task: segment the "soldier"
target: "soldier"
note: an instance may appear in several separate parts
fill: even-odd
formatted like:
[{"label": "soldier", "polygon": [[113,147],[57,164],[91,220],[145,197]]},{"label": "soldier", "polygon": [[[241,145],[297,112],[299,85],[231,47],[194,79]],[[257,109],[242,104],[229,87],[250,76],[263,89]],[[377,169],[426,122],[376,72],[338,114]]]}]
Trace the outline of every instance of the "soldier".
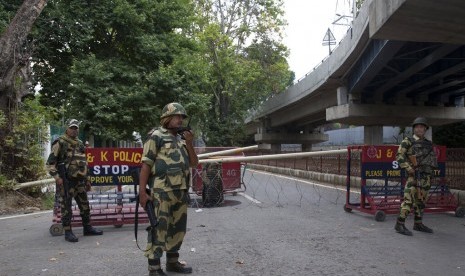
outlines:
[{"label": "soldier", "polygon": [[429,127],[426,119],[422,117],[418,117],[413,122],[412,126],[414,135],[411,137],[407,137],[401,142],[396,156],[400,166],[403,169],[408,173],[407,181],[404,190],[404,197],[400,209],[400,213],[395,226],[395,229],[398,233],[411,236],[412,232],[405,227],[405,221],[412,207],[414,208],[414,230],[433,234],[433,230],[426,226],[422,222],[422,217],[431,183],[431,179],[433,175],[433,171],[437,166],[437,159],[434,151],[432,142],[425,138],[425,134]]},{"label": "soldier", "polygon": [[[65,240],[71,242],[78,242],[78,238],[74,234],[71,228],[72,208],[72,199],[74,198],[80,210],[80,214],[82,219],[83,231],[84,236],[91,235],[103,235],[102,231],[95,228],[90,225],[90,210],[87,193],[91,188],[87,173],[87,165],[85,153],[85,147],[81,140],[78,139],[79,126],[80,122],[75,119],[71,119],[66,122],[67,127],[65,134],[61,136],[52,143],[52,149],[47,161],[47,167],[50,175],[55,178],[57,188],[61,196],[61,217],[63,228],[65,232]],[[64,164],[68,186],[68,191],[65,191],[64,182],[58,171],[59,164]]]},{"label": "soldier", "polygon": [[[192,272],[192,268],[179,262],[179,251],[186,232],[187,218],[187,208],[189,201],[188,191],[190,176],[190,167],[197,167],[198,159],[193,146],[193,134],[190,130],[180,131],[183,121],[187,116],[184,107],[178,103],[169,103],[163,108],[160,122],[161,126],[149,133],[150,136],[144,144],[143,150],[142,165],[139,181],[139,193],[140,205],[145,209],[147,204],[153,204],[155,216],[159,219],[156,228],[148,232],[148,241],[147,248],[144,254],[148,259],[149,276],[160,275],[166,275],[161,268],[160,260],[165,250],[166,254],[166,271],[188,274]],[[151,195],[146,193],[146,183],[151,189]]]}]

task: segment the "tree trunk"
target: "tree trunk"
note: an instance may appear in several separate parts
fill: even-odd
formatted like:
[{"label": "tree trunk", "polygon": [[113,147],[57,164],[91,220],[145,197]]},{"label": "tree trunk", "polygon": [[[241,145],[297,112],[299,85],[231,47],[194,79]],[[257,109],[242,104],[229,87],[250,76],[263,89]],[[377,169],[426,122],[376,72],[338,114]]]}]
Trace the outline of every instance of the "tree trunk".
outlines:
[{"label": "tree trunk", "polygon": [[[24,91],[22,88],[24,80],[28,80],[30,76],[30,71],[26,67],[30,66],[29,61],[30,56],[29,51],[24,48],[27,37],[34,23],[47,3],[47,0],[25,0],[6,30],[0,37],[0,109],[8,113],[9,107],[18,103],[24,95]],[[24,72],[28,72],[29,76],[24,76]]]}]

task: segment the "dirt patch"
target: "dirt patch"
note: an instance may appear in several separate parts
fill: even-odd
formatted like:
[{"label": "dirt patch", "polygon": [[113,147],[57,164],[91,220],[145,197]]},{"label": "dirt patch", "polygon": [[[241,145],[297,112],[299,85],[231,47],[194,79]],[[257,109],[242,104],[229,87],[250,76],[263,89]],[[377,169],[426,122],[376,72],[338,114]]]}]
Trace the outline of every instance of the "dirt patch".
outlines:
[{"label": "dirt patch", "polygon": [[0,193],[0,215],[18,214],[29,213],[42,210],[42,198],[35,198],[25,194],[20,191],[4,191]]}]

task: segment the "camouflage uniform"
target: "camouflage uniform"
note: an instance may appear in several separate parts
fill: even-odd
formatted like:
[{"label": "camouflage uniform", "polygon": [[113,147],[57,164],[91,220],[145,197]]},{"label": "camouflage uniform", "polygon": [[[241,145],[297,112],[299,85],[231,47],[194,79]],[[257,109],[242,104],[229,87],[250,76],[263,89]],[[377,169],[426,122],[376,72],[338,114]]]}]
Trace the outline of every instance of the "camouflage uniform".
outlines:
[{"label": "camouflage uniform", "polygon": [[405,138],[400,145],[397,154],[397,160],[402,168],[407,171],[412,169],[412,165],[409,160],[409,156],[415,155],[418,163],[417,180],[415,176],[408,176],[404,191],[404,199],[401,205],[399,217],[404,222],[412,207],[414,208],[415,218],[415,223],[421,223],[423,211],[427,200],[428,192],[431,186],[431,179],[433,172],[432,168],[437,167],[436,158],[431,141],[424,139],[420,140],[415,134],[413,138]]},{"label": "camouflage uniform", "polygon": [[[72,209],[72,198],[74,198],[80,210],[80,214],[82,219],[83,231],[84,236],[93,235],[102,235],[103,231],[95,228],[90,225],[90,209],[86,191],[90,186],[90,182],[86,183],[88,179],[88,171],[85,153],[85,146],[77,137],[80,122],[75,119],[71,119],[67,121],[68,128],[63,136],[52,143],[52,150],[47,161],[47,167],[50,175],[54,177],[61,196],[61,218],[64,232],[65,240],[71,242],[78,242],[78,238],[74,234],[71,229]],[[65,181],[65,177],[68,185],[68,196],[66,196],[64,187]],[[60,176],[58,168],[63,168],[65,172]]]},{"label": "camouflage uniform", "polygon": [[69,187],[69,195],[66,201],[64,199],[65,192],[63,186],[58,187],[61,197],[61,218],[64,231],[71,229],[72,208],[72,199],[74,198],[79,208],[83,226],[87,226],[90,225],[90,211],[85,184],[87,177],[87,166],[85,154],[85,145],[77,138],[74,139],[66,135],[61,136],[53,145],[52,150],[47,161],[47,167],[50,175],[55,178],[59,177],[57,168],[57,164],[64,163],[67,170],[67,176]]},{"label": "camouflage uniform", "polygon": [[[175,136],[171,135],[167,129],[161,127],[154,130],[144,146],[143,153],[142,162],[151,167],[151,175],[149,181],[149,185],[152,190],[152,197],[154,206],[155,214],[158,220],[158,224],[154,233],[149,232],[148,239],[147,250],[144,255],[149,259],[158,259],[162,257],[163,251],[176,255],[180,248],[186,232],[189,177],[190,179],[189,156],[186,147],[185,141],[181,140],[179,135]],[[154,240],[156,244],[152,244],[152,234],[155,234]]]}]

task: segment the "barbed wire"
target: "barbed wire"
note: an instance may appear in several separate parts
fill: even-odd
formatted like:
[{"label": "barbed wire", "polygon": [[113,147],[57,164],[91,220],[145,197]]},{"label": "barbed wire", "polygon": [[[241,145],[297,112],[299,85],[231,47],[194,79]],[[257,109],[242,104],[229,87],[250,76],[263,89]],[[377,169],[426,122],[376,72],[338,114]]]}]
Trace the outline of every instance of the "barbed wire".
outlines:
[{"label": "barbed wire", "polygon": [[[229,186],[223,182],[231,180],[223,178],[224,170],[219,169],[215,171],[215,174],[210,174],[210,179],[203,179],[204,186],[203,191],[212,194],[224,194],[224,197],[216,197],[209,202],[208,196],[198,196],[190,206],[196,208],[209,207],[219,207],[231,205],[230,201],[235,200],[229,195],[240,195],[245,199],[241,201],[240,208],[247,208],[252,206],[260,208],[264,208],[293,206],[300,207],[313,206],[317,207],[324,203],[329,203],[335,205],[345,205],[346,189],[344,186],[328,183],[318,182],[294,176],[291,169],[290,176],[286,176],[278,174],[247,168],[241,175],[240,181],[241,185],[235,189],[225,191],[223,186]],[[354,200],[359,200],[360,196],[354,187],[354,192],[351,197]],[[239,209],[239,204],[234,206]]]}]

